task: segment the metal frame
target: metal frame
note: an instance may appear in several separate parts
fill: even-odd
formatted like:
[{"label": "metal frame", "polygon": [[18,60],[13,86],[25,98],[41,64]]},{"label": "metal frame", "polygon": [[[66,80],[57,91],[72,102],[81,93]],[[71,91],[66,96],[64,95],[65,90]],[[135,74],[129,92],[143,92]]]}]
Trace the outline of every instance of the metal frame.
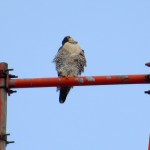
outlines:
[{"label": "metal frame", "polygon": [[[61,77],[55,78],[57,77],[49,78],[38,78],[18,79],[11,79],[13,78],[17,78],[17,76],[9,74],[9,71],[11,71],[14,69],[8,69],[8,64],[6,63],[0,63],[0,150],[6,150],[6,145],[10,143],[14,143],[14,141],[7,141],[7,136],[11,134],[6,134],[6,130],[7,110],[7,94],[9,95],[12,93],[17,92],[12,90],[12,89],[17,88],[27,88],[44,87],[48,87],[69,86],[79,86],[98,85],[105,85],[124,84],[149,84],[150,82],[150,74],[144,74],[124,75],[119,75],[99,76],[89,76],[65,77]],[[149,139],[149,143],[148,150],[150,150],[150,137]],[[150,67],[150,63],[146,63],[145,65],[149,67]],[[150,89],[149,91],[145,91],[145,93],[150,94]]]}]

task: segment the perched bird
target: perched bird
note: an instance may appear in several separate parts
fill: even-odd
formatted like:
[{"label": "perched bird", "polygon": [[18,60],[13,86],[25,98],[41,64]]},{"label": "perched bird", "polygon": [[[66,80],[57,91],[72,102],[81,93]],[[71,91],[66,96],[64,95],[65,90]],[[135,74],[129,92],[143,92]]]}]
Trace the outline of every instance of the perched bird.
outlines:
[{"label": "perched bird", "polygon": [[[75,76],[82,75],[80,74],[84,71],[84,67],[86,66],[86,59],[84,54],[84,50],[82,50],[78,44],[78,42],[74,40],[74,39],[69,36],[67,36],[63,39],[62,44],[62,45],[59,49],[53,61],[56,65],[56,69],[59,77],[64,77]],[[60,103],[64,103],[69,92],[72,87],[68,86],[62,86],[57,88],[60,92],[59,97],[59,101]]]}]

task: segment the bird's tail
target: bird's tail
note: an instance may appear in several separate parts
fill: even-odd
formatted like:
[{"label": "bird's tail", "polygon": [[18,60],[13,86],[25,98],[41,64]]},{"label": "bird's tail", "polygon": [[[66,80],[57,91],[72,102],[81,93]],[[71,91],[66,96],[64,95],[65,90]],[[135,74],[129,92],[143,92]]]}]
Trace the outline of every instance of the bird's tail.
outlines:
[{"label": "bird's tail", "polygon": [[59,101],[60,103],[64,103],[69,92],[71,88],[72,87],[62,87],[60,88]]}]

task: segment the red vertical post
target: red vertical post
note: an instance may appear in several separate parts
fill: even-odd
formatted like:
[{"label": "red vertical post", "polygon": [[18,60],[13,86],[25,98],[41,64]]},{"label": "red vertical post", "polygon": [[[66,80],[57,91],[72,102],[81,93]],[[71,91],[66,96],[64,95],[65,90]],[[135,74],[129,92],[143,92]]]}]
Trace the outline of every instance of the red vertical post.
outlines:
[{"label": "red vertical post", "polygon": [[150,136],[149,139],[148,150],[150,150]]},{"label": "red vertical post", "polygon": [[8,64],[6,63],[0,63],[0,150],[6,150],[6,138],[7,140],[6,136],[7,138],[6,131],[6,127],[7,111],[7,92],[5,87],[6,83],[5,70],[8,69]]}]

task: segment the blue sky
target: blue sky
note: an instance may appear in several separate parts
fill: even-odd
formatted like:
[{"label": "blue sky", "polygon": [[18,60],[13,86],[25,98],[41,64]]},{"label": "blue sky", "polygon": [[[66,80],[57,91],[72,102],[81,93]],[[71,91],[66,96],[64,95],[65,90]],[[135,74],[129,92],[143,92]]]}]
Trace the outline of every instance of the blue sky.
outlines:
[{"label": "blue sky", "polygon": [[[48,77],[53,77],[57,76],[54,65],[52,61],[58,49],[61,45],[62,40],[66,35],[70,35],[79,42],[80,46],[84,49],[87,60],[87,66],[83,75],[112,75],[149,73],[150,69],[143,65],[150,60],[150,0],[125,0],[121,1],[117,0],[108,0],[104,1],[100,0],[95,0],[91,1],[81,0],[72,1],[66,0],[62,1],[36,0],[12,0],[0,0],[0,54],[1,62],[7,62],[10,68],[14,68],[13,74],[17,75],[21,78]],[[98,150],[100,149],[107,150],[111,149],[116,150],[135,150],[147,149],[148,139],[150,132],[150,96],[143,92],[150,89],[150,85],[114,85],[112,86],[98,86],[76,87],[69,93],[67,100],[63,105],[59,104],[58,99],[58,94],[54,88],[17,89],[17,93],[8,97],[8,114],[7,131],[11,133],[10,140],[15,140],[16,143],[7,146],[7,150],[18,150],[16,149],[27,150],[51,149],[58,150],[84,150]]]}]

